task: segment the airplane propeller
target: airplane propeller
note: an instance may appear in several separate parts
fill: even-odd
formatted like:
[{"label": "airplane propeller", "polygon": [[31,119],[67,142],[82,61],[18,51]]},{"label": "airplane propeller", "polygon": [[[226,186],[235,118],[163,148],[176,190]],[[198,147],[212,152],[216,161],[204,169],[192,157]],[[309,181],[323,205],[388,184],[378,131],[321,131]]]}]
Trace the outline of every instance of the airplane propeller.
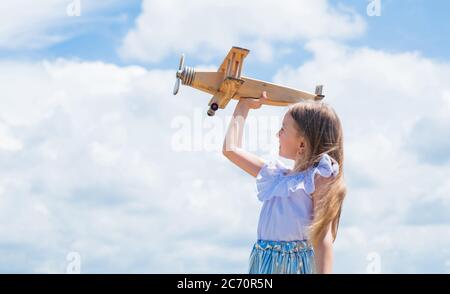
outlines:
[{"label": "airplane propeller", "polygon": [[175,95],[177,94],[179,90],[180,84],[182,78],[182,74],[184,70],[184,54],[182,54],[180,60],[178,71],[176,73],[176,80],[173,92],[173,95]]}]

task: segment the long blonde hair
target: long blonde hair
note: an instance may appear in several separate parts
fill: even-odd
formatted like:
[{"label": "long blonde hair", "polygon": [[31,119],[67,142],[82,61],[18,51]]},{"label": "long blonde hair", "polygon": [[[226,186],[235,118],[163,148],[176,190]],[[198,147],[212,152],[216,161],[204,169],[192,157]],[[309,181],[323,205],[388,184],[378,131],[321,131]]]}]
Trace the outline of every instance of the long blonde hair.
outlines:
[{"label": "long blonde hair", "polygon": [[344,161],[343,142],[343,133],[341,123],[336,113],[328,104],[321,102],[300,102],[290,106],[288,111],[294,120],[298,133],[306,139],[309,151],[306,156],[308,158],[302,160],[308,167],[318,164],[323,154],[327,154],[339,164],[339,172],[337,176],[328,181],[326,186],[320,189],[320,195],[314,195],[313,199],[314,203],[313,219],[309,231],[309,238],[315,246],[324,237],[330,224],[332,229],[333,241],[336,239],[343,202],[346,194],[346,186],[344,180],[343,166]]}]

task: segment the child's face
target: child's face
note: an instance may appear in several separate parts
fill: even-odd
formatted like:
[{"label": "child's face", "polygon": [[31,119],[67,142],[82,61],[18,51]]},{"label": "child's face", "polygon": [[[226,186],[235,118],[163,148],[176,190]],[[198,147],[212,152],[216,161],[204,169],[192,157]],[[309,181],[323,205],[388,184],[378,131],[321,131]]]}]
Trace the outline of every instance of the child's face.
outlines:
[{"label": "child's face", "polygon": [[279,139],[279,155],[283,157],[288,159],[295,160],[298,155],[299,150],[305,146],[303,137],[299,135],[297,130],[295,126],[295,122],[290,113],[286,113],[283,119],[282,126],[277,135]]}]

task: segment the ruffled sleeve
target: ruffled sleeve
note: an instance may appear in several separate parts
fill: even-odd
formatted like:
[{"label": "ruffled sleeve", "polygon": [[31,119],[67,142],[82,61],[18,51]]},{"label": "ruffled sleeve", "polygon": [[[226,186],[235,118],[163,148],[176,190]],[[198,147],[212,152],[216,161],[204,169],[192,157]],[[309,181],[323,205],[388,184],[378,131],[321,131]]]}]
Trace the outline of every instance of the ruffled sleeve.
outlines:
[{"label": "ruffled sleeve", "polygon": [[265,162],[263,166],[259,172],[256,178],[256,186],[257,196],[260,201],[269,200],[275,193],[281,195],[276,189],[278,185],[283,174],[287,169],[281,161],[277,160],[275,161],[269,161]]},{"label": "ruffled sleeve", "polygon": [[333,160],[328,154],[324,154],[321,159],[317,165],[312,167],[307,171],[304,182],[305,193],[312,194],[315,190],[315,184],[314,180],[316,173],[323,177],[328,178],[333,176],[334,177],[338,175],[339,171],[339,164]]}]

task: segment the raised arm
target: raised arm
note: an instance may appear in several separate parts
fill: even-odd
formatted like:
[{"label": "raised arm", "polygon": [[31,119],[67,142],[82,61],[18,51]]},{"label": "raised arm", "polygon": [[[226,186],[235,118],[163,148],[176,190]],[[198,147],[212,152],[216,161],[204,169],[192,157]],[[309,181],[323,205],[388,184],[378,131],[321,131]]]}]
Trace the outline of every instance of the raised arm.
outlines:
[{"label": "raised arm", "polygon": [[225,157],[251,175],[256,177],[265,162],[262,159],[256,155],[242,149],[242,140],[245,123],[249,110],[259,108],[267,98],[264,92],[260,99],[261,100],[240,100],[237,104],[230,122],[223,146],[223,153]]}]

